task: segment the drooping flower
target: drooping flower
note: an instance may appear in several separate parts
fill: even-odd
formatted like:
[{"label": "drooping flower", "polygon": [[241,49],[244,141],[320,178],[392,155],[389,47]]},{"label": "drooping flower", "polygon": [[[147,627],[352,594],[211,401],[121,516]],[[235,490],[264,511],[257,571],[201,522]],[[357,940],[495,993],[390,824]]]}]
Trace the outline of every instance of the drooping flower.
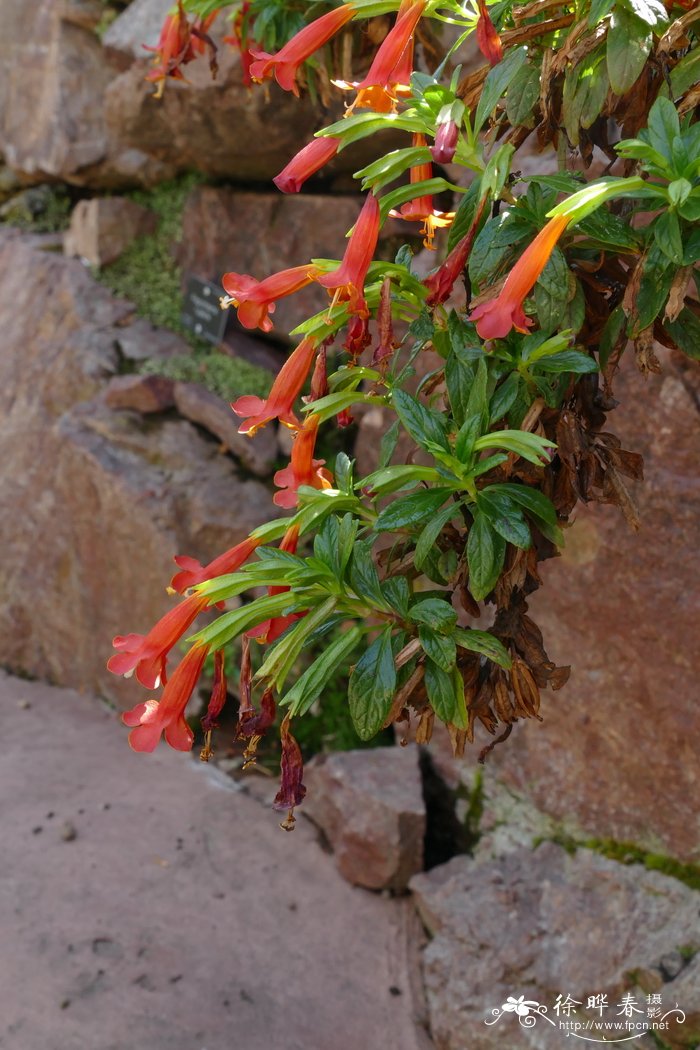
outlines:
[{"label": "drooping flower", "polygon": [[302,400],[309,402],[318,400],[328,394],[329,388],[327,373],[327,349],[326,342],[322,342],[318,351],[310,384],[310,394]]},{"label": "drooping flower", "polygon": [[133,729],[129,736],[129,743],[133,750],[140,752],[153,752],[164,733],[167,744],[176,750],[191,751],[194,735],[184,717],[184,712],[201,673],[208,651],[206,645],[196,644],[187,653],[165,686],[160,700],[150,699],[122,715],[122,722]]},{"label": "drooping flower", "polygon": [[[248,638],[255,638],[258,642],[268,644],[276,640],[294,622],[304,616],[304,612],[293,613],[274,617],[263,622],[247,632]],[[299,525],[293,525],[285,533],[280,543],[279,549],[291,553],[296,553],[299,535]],[[286,586],[270,586],[268,590],[268,595],[273,596],[287,592],[291,589]]]},{"label": "drooping flower", "polygon": [[325,460],[317,460],[313,457],[319,422],[318,416],[309,415],[296,435],[292,448],[290,465],[276,472],[273,479],[276,486],[283,490],[275,494],[273,501],[277,506],[288,509],[298,506],[298,487],[304,485],[319,489],[327,489],[331,487],[332,479],[330,472],[324,469]]},{"label": "drooping flower", "polygon": [[431,149],[431,154],[435,163],[442,164],[447,164],[452,162],[456,151],[459,135],[459,129],[457,123],[453,120],[447,120],[437,125],[436,131],[435,142]]},{"label": "drooping flower", "polygon": [[166,661],[169,652],[191,625],[202,610],[210,603],[206,596],[195,594],[181,602],[158,621],[147,635],[133,634],[113,638],[113,646],[118,652],[109,659],[107,666],[112,673],[129,677],[135,671],[136,677],[146,688],[153,689],[166,680]]},{"label": "drooping flower", "polygon": [[549,220],[524,252],[509,274],[498,296],[474,309],[469,318],[475,322],[479,336],[485,340],[505,337],[514,326],[518,331],[525,332],[533,323],[524,313],[523,302],[533,287],[548,261],[555,246],[570,220],[569,216],[559,215]]},{"label": "drooping flower", "polygon": [[316,137],[298,152],[286,166],[272,181],[282,193],[298,193],[308,178],[315,174],[336,155],[341,140],[333,137]]},{"label": "drooping flower", "polygon": [[242,73],[242,80],[245,87],[251,87],[252,79],[250,75],[250,67],[252,60],[249,50],[250,46],[256,47],[254,42],[249,40],[246,29],[246,21],[250,7],[250,0],[244,0],[238,9],[231,25],[232,33],[222,38],[223,42],[235,48],[238,52],[240,57]]},{"label": "drooping flower", "polygon": [[355,360],[360,357],[371,341],[369,329],[369,318],[365,316],[355,315],[350,320],[348,325],[346,338],[343,347],[351,356]]},{"label": "drooping flower", "polygon": [[317,282],[334,293],[334,301],[349,301],[349,313],[367,317],[368,311],[364,296],[364,283],[377,246],[380,226],[380,209],[378,200],[371,191],[367,197],[352,232],[342,261],[335,271],[314,277]]},{"label": "drooping flower", "polygon": [[166,17],[162,27],[158,43],[155,48],[144,45],[145,50],[154,52],[154,69],[144,78],[157,84],[156,96],[161,97],[166,79],[185,80],[181,67],[191,62],[208,47],[210,51],[210,65],[213,75],[216,76],[216,48],[206,32],[219,11],[214,11],[205,19],[198,19],[190,25],[182,4],[182,0],[178,0],[176,11]]},{"label": "drooping flower", "polygon": [[466,234],[451,251],[438,269],[423,281],[429,293],[425,303],[432,308],[446,301],[452,292],[455,283],[464,271],[488,199],[485,195],[477,207],[476,213],[469,229]]},{"label": "drooping flower", "polygon": [[380,46],[365,78],[357,84],[339,84],[344,88],[356,87],[358,94],[348,113],[355,108],[369,108],[378,112],[387,112],[395,109],[397,97],[409,84],[413,63],[413,44],[415,30],[426,5],[426,0],[409,0],[401,5],[396,22]]},{"label": "drooping flower", "polygon": [[214,753],[211,746],[211,735],[213,730],[219,726],[217,720],[225,704],[227,696],[227,682],[225,669],[224,654],[222,650],[216,650],[215,658],[214,683],[205,716],[201,720],[201,724],[204,735],[204,743],[200,755],[200,761],[209,761]]},{"label": "drooping flower", "polygon": [[276,707],[272,688],[270,686],[263,694],[261,699],[260,710],[256,712],[249,700],[245,708],[242,701],[239,711],[239,718],[235,733],[235,740],[243,739],[247,741],[243,755],[244,761],[243,770],[255,764],[257,747],[267,729],[274,724],[276,713]]},{"label": "drooping flower", "polygon": [[271,420],[277,418],[284,425],[292,429],[297,429],[299,425],[293,411],[293,407],[304,385],[316,353],[316,343],[311,337],[306,337],[297,346],[280,370],[266,399],[251,395],[245,395],[230,406],[236,414],[245,418],[239,429],[239,433],[253,434]]},{"label": "drooping flower", "polygon": [[271,55],[263,51],[250,50],[254,60],[249,70],[253,79],[260,83],[274,74],[278,84],[285,90],[291,91],[298,96],[299,90],[296,79],[298,68],[312,55],[332,39],[352,18],[356,10],[354,4],[346,3],[315,20],[301,30],[275,54]]},{"label": "drooping flower", "polygon": [[273,326],[269,316],[274,312],[276,301],[297,291],[311,283],[319,271],[309,264],[280,271],[261,281],[257,280],[250,275],[231,272],[223,275],[222,284],[227,294],[220,300],[222,309],[232,305],[237,308],[239,321],[243,327],[250,329],[257,327],[266,332],[272,331]]},{"label": "drooping flower", "polygon": [[379,306],[377,312],[377,326],[379,334],[379,343],[374,352],[371,365],[378,368],[383,374],[389,360],[399,345],[394,338],[391,299],[391,277],[385,277],[381,285]]},{"label": "drooping flower", "polygon": [[[454,218],[454,212],[447,213],[434,209],[432,195],[425,195],[409,201],[396,210],[390,212],[390,216],[408,221],[421,221],[423,225],[420,231],[424,238],[424,245],[427,249],[434,250],[434,238],[436,229],[450,226]],[[432,164],[428,162],[410,167],[410,184],[416,184],[431,179],[433,175]],[[414,147],[426,147],[428,143],[424,135],[414,133],[413,140]]]},{"label": "drooping flower", "polygon": [[248,560],[261,541],[252,537],[248,538],[216,558],[205,566],[192,557],[181,555],[173,559],[182,571],[174,575],[170,583],[170,588],[177,593],[184,594],[188,589],[206,581],[235,572],[242,565]]},{"label": "drooping flower", "polygon": [[479,12],[479,17],[476,28],[476,39],[478,47],[491,66],[498,64],[503,59],[503,50],[501,40],[488,11],[485,0],[477,0]]},{"label": "drooping flower", "polygon": [[303,772],[303,760],[301,750],[296,740],[291,734],[289,728],[291,718],[287,715],[281,725],[280,732],[282,746],[280,787],[273,803],[273,807],[278,810],[287,811],[287,816],[280,826],[283,830],[292,831],[295,823],[294,808],[301,804],[306,794],[306,788],[302,782]]}]

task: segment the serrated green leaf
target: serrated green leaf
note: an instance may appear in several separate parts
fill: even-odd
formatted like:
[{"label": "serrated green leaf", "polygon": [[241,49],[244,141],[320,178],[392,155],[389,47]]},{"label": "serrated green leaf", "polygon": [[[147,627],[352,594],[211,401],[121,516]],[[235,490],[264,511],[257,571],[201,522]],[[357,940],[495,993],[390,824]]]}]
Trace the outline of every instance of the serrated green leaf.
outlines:
[{"label": "serrated green leaf", "polygon": [[416,443],[425,448],[427,442],[431,442],[449,451],[449,445],[447,441],[447,424],[444,416],[430,409],[401,389],[394,389],[392,396],[392,401],[402,424]]},{"label": "serrated green leaf", "polygon": [[381,729],[390,709],[396,686],[396,674],[391,639],[392,629],[388,626],[371,644],[359,660],[350,677],[348,687],[348,701],[351,718],[360,739],[369,740]]},{"label": "serrated green leaf", "polygon": [[506,669],[510,668],[512,661],[507,651],[499,639],[488,632],[474,629],[467,629],[457,628],[454,633],[454,637],[459,647],[475,652],[486,657]]},{"label": "serrated green leaf", "polygon": [[389,531],[416,526],[423,523],[440,509],[445,501],[452,495],[452,490],[447,488],[434,488],[416,492],[399,498],[382,510],[375,523],[374,527],[377,532]]},{"label": "serrated green leaf", "polygon": [[418,538],[415,549],[413,561],[416,568],[420,571],[429,555],[434,549],[437,539],[445,526],[450,521],[459,513],[459,505],[455,503],[450,503],[437,513],[425,527]]},{"label": "serrated green leaf", "polygon": [[505,494],[486,488],[477,494],[477,505],[479,512],[485,515],[493,529],[508,542],[522,549],[528,549],[532,544],[530,530],[519,507]]},{"label": "serrated green leaf", "polygon": [[451,631],[457,620],[457,613],[448,601],[436,598],[426,598],[415,604],[410,610],[409,615],[411,620],[416,623],[422,623],[436,631],[447,632]]},{"label": "serrated green leaf", "polygon": [[510,124],[514,127],[520,126],[529,127],[534,126],[534,108],[539,99],[540,89],[540,70],[534,65],[526,64],[519,69],[509,87],[506,100],[506,113]]},{"label": "serrated green leaf", "polygon": [[537,370],[553,373],[571,372],[577,374],[593,373],[598,371],[598,366],[595,360],[587,354],[573,350],[567,350],[552,356],[541,359],[536,364]]},{"label": "serrated green leaf", "polygon": [[517,73],[527,60],[527,47],[520,47],[506,53],[505,57],[489,71],[482,89],[474,119],[474,132],[478,133],[495,108],[499,100],[506,91]]}]

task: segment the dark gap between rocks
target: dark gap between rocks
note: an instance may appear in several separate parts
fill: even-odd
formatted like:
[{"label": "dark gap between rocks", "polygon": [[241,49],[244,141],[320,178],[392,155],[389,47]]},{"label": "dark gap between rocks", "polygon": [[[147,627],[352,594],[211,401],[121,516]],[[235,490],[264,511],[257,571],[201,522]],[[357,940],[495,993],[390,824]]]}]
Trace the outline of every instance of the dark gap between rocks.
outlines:
[{"label": "dark gap between rocks", "polygon": [[454,856],[472,852],[476,839],[468,823],[459,821],[456,811],[458,796],[457,792],[450,789],[437,772],[430,754],[426,748],[420,748],[419,763],[423,787],[423,794],[426,810],[426,830],[424,842],[424,869],[429,870],[447,862]]}]

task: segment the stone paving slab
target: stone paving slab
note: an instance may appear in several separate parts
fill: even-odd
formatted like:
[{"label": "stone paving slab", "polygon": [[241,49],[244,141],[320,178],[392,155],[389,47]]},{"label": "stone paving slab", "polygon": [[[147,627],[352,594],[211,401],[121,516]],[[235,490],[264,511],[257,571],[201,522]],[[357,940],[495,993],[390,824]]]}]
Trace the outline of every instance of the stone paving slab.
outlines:
[{"label": "stone paving slab", "polygon": [[425,1050],[431,1045],[420,1022],[422,1008],[412,948],[417,922],[408,901],[389,900],[345,884],[307,821],[300,819],[293,835],[279,831],[277,816],[216,770],[163,748],[151,756],[132,754],[115,716],[94,700],[70,691],[0,675],[3,736],[0,766],[0,1047],[5,1050],[363,1050]]}]

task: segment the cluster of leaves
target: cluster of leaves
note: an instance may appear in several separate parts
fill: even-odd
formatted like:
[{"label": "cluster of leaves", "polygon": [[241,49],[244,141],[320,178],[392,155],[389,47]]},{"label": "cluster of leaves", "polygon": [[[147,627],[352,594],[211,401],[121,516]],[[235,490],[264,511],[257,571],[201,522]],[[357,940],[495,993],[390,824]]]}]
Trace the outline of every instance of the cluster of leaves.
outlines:
[{"label": "cluster of leaves", "polygon": [[[449,192],[460,200],[445,242],[448,259],[427,281],[414,272],[412,252],[403,247],[393,262],[373,261],[361,287],[369,314],[378,324],[370,361],[355,353],[333,370],[300,413],[323,424],[363,406],[386,414],[377,470],[357,479],[349,456],[337,455],[331,486],[299,485],[297,511],[255,530],[256,555],[233,572],[198,583],[196,593],[211,604],[244,599],[192,637],[195,644],[218,651],[262,623],[285,621],[286,630],[264,649],[249,685],[278,696],[287,726],[321,700],[328,679],[347,671],[349,716],[363,741],[398,720],[417,718],[416,740],[428,741],[435,717],[446,725],[459,752],[480,724],[499,742],[520,718],[539,718],[541,689],[563,686],[569,671],[550,662],[540,632],[528,614],[527,597],[540,585],[539,562],[555,555],[577,501],[614,502],[635,525],[634,503],[624,479],[641,478],[641,459],[604,428],[616,369],[630,340],[642,370],[658,368],[652,341],[700,357],[700,312],[696,295],[700,254],[700,156],[697,11],[692,5],[654,0],[535,0],[522,6],[503,0],[491,7],[491,62],[466,75],[450,66],[452,52],[487,16],[450,0],[430,0],[422,15],[458,27],[461,34],[434,69],[426,60],[387,107],[359,106],[317,134],[337,141],[339,149],[388,130],[406,135],[406,142],[355,173],[362,189],[377,196],[381,220],[408,203]],[[327,350],[354,319],[348,298],[337,294],[330,306],[293,332]],[[468,174],[457,183],[425,167],[434,158],[428,145],[446,122],[457,126],[452,160]],[[530,315],[530,328],[508,324],[493,337],[479,335],[479,309],[509,298],[509,306]],[[517,170],[519,151],[531,135],[560,160],[556,173],[524,176]],[[380,17],[398,4],[356,0],[357,18]],[[268,28],[277,25],[278,5],[254,0],[255,27],[269,10]],[[584,174],[596,155],[608,161],[604,176],[587,182]],[[463,248],[463,259],[444,296],[439,281]],[[215,5],[189,0],[186,9],[203,17]],[[446,297],[460,275],[467,301]],[[333,273],[334,261],[312,260],[319,273]],[[318,654],[295,678],[302,653]],[[554,224],[556,235],[545,251],[537,247]],[[473,626],[492,606],[490,626]],[[293,533],[294,549],[273,546]]]}]

